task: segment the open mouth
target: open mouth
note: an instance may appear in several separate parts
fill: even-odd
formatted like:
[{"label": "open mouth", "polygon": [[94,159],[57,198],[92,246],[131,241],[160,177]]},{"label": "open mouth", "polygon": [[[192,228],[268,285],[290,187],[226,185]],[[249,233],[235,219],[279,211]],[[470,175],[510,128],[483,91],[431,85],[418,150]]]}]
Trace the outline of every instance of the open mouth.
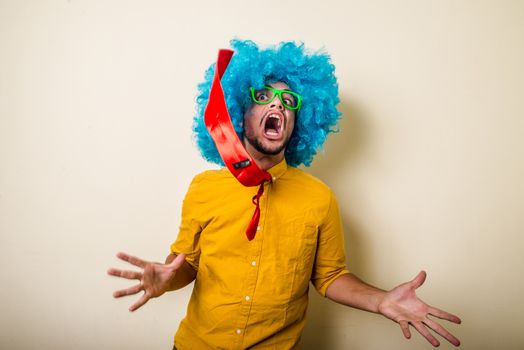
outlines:
[{"label": "open mouth", "polygon": [[270,139],[277,139],[281,135],[282,129],[283,120],[282,116],[272,113],[274,114],[269,114],[266,118],[264,124],[264,135]]}]

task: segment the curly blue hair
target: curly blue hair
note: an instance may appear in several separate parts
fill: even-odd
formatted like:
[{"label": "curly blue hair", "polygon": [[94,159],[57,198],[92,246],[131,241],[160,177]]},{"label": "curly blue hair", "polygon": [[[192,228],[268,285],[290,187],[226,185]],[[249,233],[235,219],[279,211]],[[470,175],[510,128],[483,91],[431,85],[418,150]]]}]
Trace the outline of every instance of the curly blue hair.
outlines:
[{"label": "curly blue hair", "polygon": [[[337,131],[336,126],[341,114],[336,107],[339,102],[337,80],[334,74],[335,68],[326,52],[309,53],[303,45],[292,42],[282,42],[277,45],[262,49],[253,42],[234,39],[229,43],[235,52],[221,80],[230,116],[236,132],[242,140],[244,111],[251,104],[250,87],[260,89],[269,82],[281,81],[287,83],[290,88],[302,96],[302,106],[296,117],[295,127],[285,151],[285,157],[288,164],[295,167],[302,164],[309,166],[317,152],[321,148],[329,133]],[[205,81],[198,85],[197,108],[193,123],[193,130],[196,143],[204,159],[213,163],[224,165],[216,147],[204,123],[204,111],[207,104],[216,64],[212,64],[205,73]]]}]

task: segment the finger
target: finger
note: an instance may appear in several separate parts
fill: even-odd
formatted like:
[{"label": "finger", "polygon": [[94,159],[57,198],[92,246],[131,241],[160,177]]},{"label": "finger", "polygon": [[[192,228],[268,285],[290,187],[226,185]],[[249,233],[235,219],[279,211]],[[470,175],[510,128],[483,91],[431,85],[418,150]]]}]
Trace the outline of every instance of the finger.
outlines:
[{"label": "finger", "polygon": [[138,284],[134,286],[129,288],[116,291],[113,293],[113,297],[118,298],[125,296],[132,295],[136,294],[142,290],[143,290],[143,288],[142,284]]},{"label": "finger", "polygon": [[146,292],[144,293],[140,299],[134,304],[129,308],[130,313],[131,312],[135,311],[146,303],[150,299]]},{"label": "finger", "polygon": [[422,271],[410,282],[413,288],[417,289],[418,288],[425,282],[426,276],[427,276],[425,271]]},{"label": "finger", "polygon": [[399,324],[406,339],[410,339],[411,337],[411,333],[409,329],[409,323],[406,321],[399,321]]},{"label": "finger", "polygon": [[112,268],[107,271],[108,275],[125,278],[126,279],[132,279],[141,280],[142,276],[142,273],[134,271],[122,270],[114,268]]},{"label": "finger", "polygon": [[430,307],[428,313],[433,316],[455,323],[459,324],[461,323],[461,319],[457,316],[453,314],[444,311],[433,307]]},{"label": "finger", "polygon": [[183,264],[185,261],[186,254],[182,253],[178,255],[177,256],[169,265],[169,267],[175,269],[173,270],[178,270]]},{"label": "finger", "polygon": [[426,340],[430,343],[435,347],[439,347],[440,343],[429,331],[421,322],[413,322],[412,324],[419,333],[426,338]]},{"label": "finger", "polygon": [[147,262],[137,257],[129,255],[125,253],[121,252],[119,252],[118,254],[117,252],[117,257],[122,260],[127,262],[138,267],[144,268],[146,266]]},{"label": "finger", "polygon": [[460,345],[460,341],[439,324],[436,322],[430,319],[425,319],[424,323],[448,341],[455,346],[459,346]]}]

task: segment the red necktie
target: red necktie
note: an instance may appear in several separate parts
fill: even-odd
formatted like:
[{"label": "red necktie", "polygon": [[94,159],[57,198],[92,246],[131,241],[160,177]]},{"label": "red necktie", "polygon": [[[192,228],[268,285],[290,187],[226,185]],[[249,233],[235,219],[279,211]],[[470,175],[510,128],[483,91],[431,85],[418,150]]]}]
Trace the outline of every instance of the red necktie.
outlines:
[{"label": "red necktie", "polygon": [[235,131],[228,112],[220,80],[232,57],[234,51],[222,49],[219,52],[209,98],[204,114],[204,121],[222,159],[229,170],[243,186],[259,186],[258,192],[252,200],[256,207],[252,218],[246,230],[247,240],[252,240],[255,236],[260,216],[260,212],[259,201],[264,191],[264,182],[271,182],[271,175],[266,171],[260,169],[244,147],[241,141]]}]

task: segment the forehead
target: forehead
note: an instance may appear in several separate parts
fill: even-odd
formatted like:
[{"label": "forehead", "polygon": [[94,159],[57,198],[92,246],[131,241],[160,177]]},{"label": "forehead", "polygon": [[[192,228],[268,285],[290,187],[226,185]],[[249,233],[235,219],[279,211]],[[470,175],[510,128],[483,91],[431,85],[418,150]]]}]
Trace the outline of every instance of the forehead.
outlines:
[{"label": "forehead", "polygon": [[276,89],[283,90],[290,90],[290,88],[286,83],[282,82],[271,82],[273,83],[268,83],[268,85]]}]

